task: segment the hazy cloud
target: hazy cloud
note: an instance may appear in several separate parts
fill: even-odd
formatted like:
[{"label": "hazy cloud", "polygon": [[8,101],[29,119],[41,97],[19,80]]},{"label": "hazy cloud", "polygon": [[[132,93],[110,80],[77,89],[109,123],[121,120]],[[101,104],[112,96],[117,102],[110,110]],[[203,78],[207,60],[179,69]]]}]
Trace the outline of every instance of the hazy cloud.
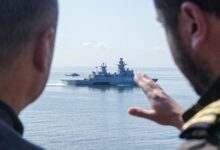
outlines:
[{"label": "hazy cloud", "polygon": [[81,47],[83,48],[90,47],[91,47],[95,44],[92,42],[86,42],[82,43]]},{"label": "hazy cloud", "polygon": [[92,48],[95,49],[93,48],[100,49],[107,49],[108,47],[109,46],[105,43],[100,41],[96,42],[84,42],[81,44],[81,48]]}]

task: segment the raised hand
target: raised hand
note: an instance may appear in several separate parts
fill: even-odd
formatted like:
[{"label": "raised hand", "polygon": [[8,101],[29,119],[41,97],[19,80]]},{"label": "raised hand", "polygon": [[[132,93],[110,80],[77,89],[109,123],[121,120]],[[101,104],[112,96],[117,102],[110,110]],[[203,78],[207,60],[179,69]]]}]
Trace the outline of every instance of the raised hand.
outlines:
[{"label": "raised hand", "polygon": [[156,83],[148,77],[145,75],[137,75],[134,79],[135,81],[138,85],[143,91],[147,97],[151,106],[151,110],[147,110],[140,108],[135,107],[129,108],[128,113],[131,115],[143,118],[149,119],[158,123],[162,125],[168,125],[176,127],[180,129],[182,128],[183,123],[181,120],[181,116],[185,111],[178,103],[165,93],[161,87]]}]

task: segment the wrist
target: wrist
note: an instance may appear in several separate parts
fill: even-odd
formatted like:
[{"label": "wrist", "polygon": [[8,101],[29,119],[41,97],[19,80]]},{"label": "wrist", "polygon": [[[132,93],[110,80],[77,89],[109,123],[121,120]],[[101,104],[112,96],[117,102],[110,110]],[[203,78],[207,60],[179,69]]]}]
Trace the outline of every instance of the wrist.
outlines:
[{"label": "wrist", "polygon": [[184,123],[181,116],[179,116],[178,118],[177,116],[176,122],[175,120],[174,125],[177,129],[182,130],[182,127]]}]

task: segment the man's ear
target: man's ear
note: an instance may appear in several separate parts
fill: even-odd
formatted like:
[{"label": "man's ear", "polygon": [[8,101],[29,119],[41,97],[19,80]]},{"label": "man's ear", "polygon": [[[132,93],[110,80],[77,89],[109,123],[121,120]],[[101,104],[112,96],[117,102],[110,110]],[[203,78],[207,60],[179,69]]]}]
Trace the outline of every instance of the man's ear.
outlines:
[{"label": "man's ear", "polygon": [[192,49],[197,50],[201,49],[201,47],[206,39],[207,37],[208,30],[208,26],[206,18],[206,13],[200,9],[197,5],[191,2],[184,2],[181,7],[181,12],[180,10],[181,18],[184,20],[183,23],[185,27],[182,28],[188,28],[185,30],[187,33],[189,39],[190,37],[190,43],[189,43]]},{"label": "man's ear", "polygon": [[53,53],[53,47],[55,35],[55,30],[53,28],[49,28],[49,29],[43,32],[37,37],[34,52],[34,65],[37,70],[42,73],[44,73],[48,68],[51,62]]}]

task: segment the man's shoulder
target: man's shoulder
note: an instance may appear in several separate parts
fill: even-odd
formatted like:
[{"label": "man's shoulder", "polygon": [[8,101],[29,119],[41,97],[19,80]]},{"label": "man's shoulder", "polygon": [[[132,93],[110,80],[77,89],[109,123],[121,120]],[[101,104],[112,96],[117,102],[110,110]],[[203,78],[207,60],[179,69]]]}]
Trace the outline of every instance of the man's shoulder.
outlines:
[{"label": "man's shoulder", "polygon": [[29,142],[22,138],[23,137],[9,127],[2,121],[0,119],[0,149],[9,150],[22,150],[26,149],[31,150],[41,150],[43,149]]},{"label": "man's shoulder", "polygon": [[182,138],[188,140],[181,146],[180,150],[195,150],[199,149],[210,150],[215,150],[220,149],[220,100],[218,100],[210,104],[201,110],[185,123],[183,127],[183,131],[180,136]]}]

